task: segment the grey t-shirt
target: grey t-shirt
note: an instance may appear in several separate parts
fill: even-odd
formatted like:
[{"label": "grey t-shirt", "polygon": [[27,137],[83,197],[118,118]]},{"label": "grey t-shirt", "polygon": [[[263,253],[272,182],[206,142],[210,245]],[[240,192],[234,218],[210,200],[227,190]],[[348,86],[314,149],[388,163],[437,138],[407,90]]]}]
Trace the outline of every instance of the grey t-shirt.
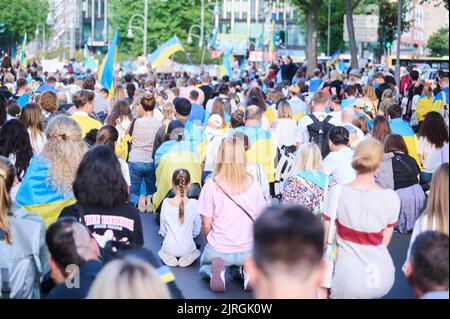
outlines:
[{"label": "grey t-shirt", "polygon": [[132,137],[133,139],[131,149],[129,156],[129,162],[138,163],[153,163],[152,155],[155,137],[158,130],[163,124],[155,118],[140,118],[135,121]]}]

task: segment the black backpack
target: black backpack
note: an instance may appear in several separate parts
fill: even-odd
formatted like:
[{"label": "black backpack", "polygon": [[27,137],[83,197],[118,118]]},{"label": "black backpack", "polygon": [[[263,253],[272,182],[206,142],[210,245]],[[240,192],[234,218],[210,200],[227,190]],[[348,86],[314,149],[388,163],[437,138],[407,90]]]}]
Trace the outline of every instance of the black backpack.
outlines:
[{"label": "black backpack", "polygon": [[318,145],[321,151],[322,158],[325,158],[330,152],[328,141],[328,135],[330,131],[334,128],[334,125],[329,123],[333,116],[329,115],[321,122],[312,113],[310,117],[313,122],[312,124],[308,125],[307,129],[310,137],[310,141]]}]

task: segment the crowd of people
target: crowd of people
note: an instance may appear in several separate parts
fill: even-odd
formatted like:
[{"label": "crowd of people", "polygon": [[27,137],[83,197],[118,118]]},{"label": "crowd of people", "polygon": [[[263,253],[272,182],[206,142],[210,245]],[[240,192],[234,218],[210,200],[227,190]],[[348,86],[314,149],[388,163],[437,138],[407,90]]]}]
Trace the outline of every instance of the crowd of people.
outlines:
[{"label": "crowd of people", "polygon": [[[448,138],[449,75],[440,70],[432,87],[422,84],[417,70],[407,69],[398,88],[390,70],[378,71],[369,66],[363,70],[310,70],[286,57],[275,62],[263,73],[253,69],[239,73],[233,79],[202,74],[148,72],[140,75],[116,71],[113,88],[102,88],[95,73],[75,74],[69,70],[48,74],[36,60],[24,68],[3,55],[1,64],[0,117],[0,285],[3,298],[109,298],[184,298],[169,267],[193,267],[199,259],[199,275],[209,280],[211,291],[225,292],[228,278],[241,278],[244,290],[253,290],[256,298],[383,298],[394,286],[395,268],[388,247],[394,232],[413,233],[403,269],[418,298],[448,298]],[[141,215],[153,212],[163,243],[159,251],[146,250]],[[199,245],[200,238],[205,238],[206,246]]]}]

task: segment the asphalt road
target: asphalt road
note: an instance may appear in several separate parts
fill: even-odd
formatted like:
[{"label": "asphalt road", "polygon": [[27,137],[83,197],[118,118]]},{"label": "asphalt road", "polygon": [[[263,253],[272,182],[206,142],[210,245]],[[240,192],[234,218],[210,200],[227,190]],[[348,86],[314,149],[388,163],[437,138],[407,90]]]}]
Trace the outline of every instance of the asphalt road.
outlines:
[{"label": "asphalt road", "polygon": [[[201,277],[198,272],[199,266],[199,259],[194,264],[187,268],[171,268],[176,278],[176,283],[183,293],[186,299],[249,299],[253,298],[252,292],[243,292],[243,284],[241,280],[231,280],[227,279],[225,293],[215,293],[210,290],[209,285],[209,281]],[[396,280],[393,288],[385,298],[390,299],[410,299],[414,297],[412,290],[409,286],[406,278],[401,270],[403,264],[405,260],[410,238],[409,234],[404,235],[395,233],[390,245],[389,250],[393,258],[396,269]],[[158,235],[159,228],[154,218],[154,214],[141,214],[144,232],[145,247],[150,250],[156,255],[162,243],[162,237]],[[204,246],[204,240],[202,239],[198,243]]]}]

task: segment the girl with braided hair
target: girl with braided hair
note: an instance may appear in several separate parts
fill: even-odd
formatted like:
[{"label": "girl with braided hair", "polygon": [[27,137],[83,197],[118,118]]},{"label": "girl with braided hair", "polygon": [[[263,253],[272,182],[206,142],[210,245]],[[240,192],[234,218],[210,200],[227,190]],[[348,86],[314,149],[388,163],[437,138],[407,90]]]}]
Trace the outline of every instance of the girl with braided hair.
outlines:
[{"label": "girl with braided hair", "polygon": [[158,254],[163,262],[170,267],[189,267],[200,255],[200,251],[196,249],[195,243],[193,239],[199,235],[201,228],[201,220],[197,210],[197,200],[188,198],[187,193],[190,187],[190,175],[188,171],[184,169],[179,169],[174,172],[172,179],[173,189],[175,197],[165,199],[162,205],[161,214],[160,234],[164,237],[162,247]]}]

